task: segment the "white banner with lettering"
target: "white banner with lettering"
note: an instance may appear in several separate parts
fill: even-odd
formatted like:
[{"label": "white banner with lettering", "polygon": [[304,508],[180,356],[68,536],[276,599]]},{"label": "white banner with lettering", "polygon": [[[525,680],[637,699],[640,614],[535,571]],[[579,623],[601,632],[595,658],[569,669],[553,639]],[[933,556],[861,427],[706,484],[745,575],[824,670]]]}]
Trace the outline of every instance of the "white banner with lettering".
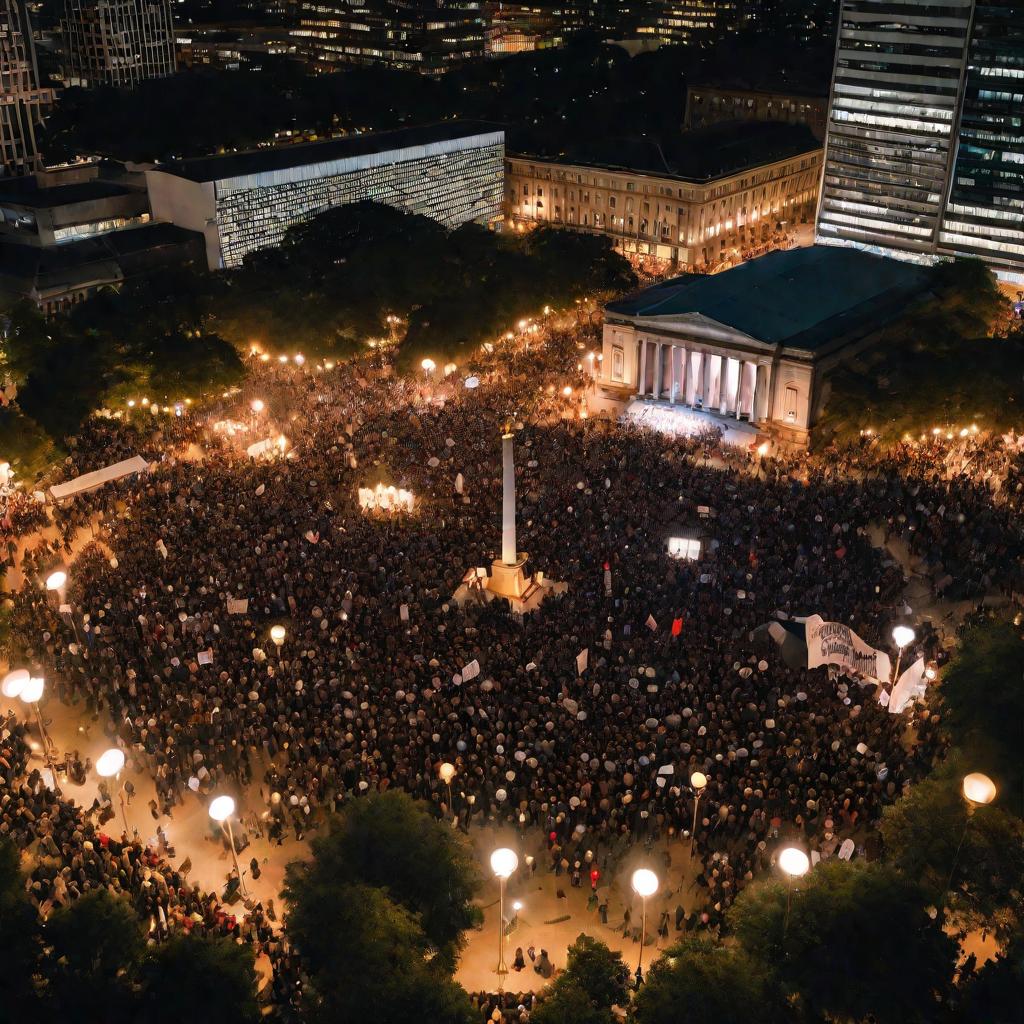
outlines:
[{"label": "white banner with lettering", "polygon": [[891,671],[890,659],[887,653],[875,649],[866,643],[844,623],[827,622],[817,615],[807,617],[805,624],[808,655],[808,668],[814,668],[826,664],[838,666],[846,672],[879,680],[889,680]]},{"label": "white banner with lettering", "polygon": [[923,658],[919,658],[916,662],[903,672],[892,690],[887,708],[892,713],[897,714],[903,711],[910,702],[924,696],[926,692],[925,663]]}]

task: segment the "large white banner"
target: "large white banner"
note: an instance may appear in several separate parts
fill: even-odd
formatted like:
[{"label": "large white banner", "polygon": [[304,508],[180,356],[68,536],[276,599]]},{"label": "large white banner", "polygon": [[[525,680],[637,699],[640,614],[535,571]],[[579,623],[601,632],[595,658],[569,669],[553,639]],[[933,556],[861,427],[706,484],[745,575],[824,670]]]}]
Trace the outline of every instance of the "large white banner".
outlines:
[{"label": "large white banner", "polygon": [[808,668],[814,668],[826,664],[838,666],[846,672],[879,680],[889,680],[891,671],[890,659],[887,653],[876,650],[866,643],[844,623],[825,622],[818,614],[807,617],[805,625],[808,654]]},{"label": "large white banner", "polygon": [[925,677],[925,663],[923,658],[919,658],[916,662],[903,672],[891,691],[888,707],[890,713],[898,714],[903,711],[910,702],[925,695],[927,685]]}]

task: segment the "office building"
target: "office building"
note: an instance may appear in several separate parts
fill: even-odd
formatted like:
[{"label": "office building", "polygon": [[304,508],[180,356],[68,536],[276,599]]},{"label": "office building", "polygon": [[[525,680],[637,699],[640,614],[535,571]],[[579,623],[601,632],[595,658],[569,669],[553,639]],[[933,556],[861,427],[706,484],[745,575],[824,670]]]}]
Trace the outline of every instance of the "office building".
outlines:
[{"label": "office building", "polygon": [[147,79],[165,77],[175,72],[175,34],[170,0],[67,0],[62,28],[64,51],[64,79],[66,85],[83,87],[110,86],[130,89]]},{"label": "office building", "polygon": [[0,0],[0,155],[3,176],[15,176],[30,173],[40,167],[36,133],[37,127],[54,102],[53,90],[41,87],[31,24],[25,0]]},{"label": "office building", "polygon": [[974,256],[985,259],[1001,278],[1024,284],[1024,5],[1018,0],[977,0],[967,66],[955,164],[938,245],[941,253]]},{"label": "office building", "polygon": [[301,0],[298,27],[292,30],[293,39],[311,61],[326,71],[348,64],[411,70],[430,75],[438,75],[461,63],[482,57],[484,53],[484,17],[480,0]]},{"label": "office building", "polygon": [[682,135],[677,146],[667,154],[664,146],[637,147],[612,139],[608,150],[616,159],[602,161],[598,152],[590,159],[546,159],[512,154],[506,160],[506,219],[515,227],[548,224],[610,236],[617,250],[646,262],[712,270],[769,246],[799,223],[813,220],[822,160],[821,147],[803,126],[755,125],[722,125]]},{"label": "office building", "polygon": [[205,234],[209,268],[238,267],[249,252],[279,243],[289,226],[345,204],[371,200],[433,218],[452,228],[471,222],[491,224],[501,217],[503,184],[504,133],[500,128],[473,122],[449,122],[432,125],[187,161],[146,170],[153,217]]},{"label": "office building", "polygon": [[1022,124],[1022,21],[1024,14],[1017,0],[946,0],[941,6],[924,0],[842,0],[816,239],[823,244],[843,245],[927,263],[946,255],[967,254],[982,256],[1004,279],[1024,279]]},{"label": "office building", "polygon": [[824,142],[828,109],[828,95],[803,94],[789,91],[710,85],[694,85],[688,87],[684,126],[687,131],[729,121],[751,121],[806,125],[816,139]]},{"label": "office building", "polygon": [[805,445],[825,399],[824,381],[837,365],[878,341],[883,329],[927,296],[927,272],[921,267],[848,249],[814,246],[769,254],[717,275],[688,274],[656,285],[606,306],[603,333],[600,385],[625,401],[636,398],[626,410],[630,418],[672,432],[675,418],[682,427],[702,421],[693,412],[712,415],[718,423],[747,422],[784,444]]},{"label": "office building", "polygon": [[538,3],[510,3],[493,1],[484,4],[485,26],[485,55],[490,58],[501,57],[559,46],[562,42],[561,27],[553,9]]},{"label": "office building", "polygon": [[653,0],[639,29],[639,34],[653,36],[664,42],[676,44],[703,40],[723,35],[740,28],[747,5],[745,0]]}]

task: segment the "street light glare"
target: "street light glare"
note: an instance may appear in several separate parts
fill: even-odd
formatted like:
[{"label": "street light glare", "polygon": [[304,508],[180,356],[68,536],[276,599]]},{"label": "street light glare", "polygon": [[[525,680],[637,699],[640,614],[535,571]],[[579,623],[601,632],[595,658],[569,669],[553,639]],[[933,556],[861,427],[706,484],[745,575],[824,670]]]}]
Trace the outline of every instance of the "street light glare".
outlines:
[{"label": "street light glare", "polygon": [[96,761],[95,766],[97,773],[102,777],[106,778],[114,776],[121,771],[125,763],[125,755],[119,748],[110,748],[103,753]]},{"label": "street light glare", "polygon": [[792,877],[800,877],[807,873],[810,867],[810,862],[808,857],[803,851],[793,847],[782,849],[778,859],[779,865],[784,872]]},{"label": "street light glare", "polygon": [[654,872],[649,869],[643,868],[635,870],[632,876],[632,886],[634,891],[643,898],[647,898],[657,892],[660,883]]},{"label": "street light glare", "polygon": [[284,642],[286,635],[286,628],[281,625],[276,625],[271,628],[270,633],[271,639],[276,645],[280,645]]},{"label": "street light glare", "polygon": [[24,669],[14,669],[7,673],[0,684],[0,691],[5,697],[13,699],[18,697],[29,680],[30,676],[28,670]]},{"label": "street light glare", "polygon": [[992,802],[996,795],[997,790],[993,781],[983,773],[970,773],[963,778],[962,788],[964,796],[973,805],[986,805]]},{"label": "street light glare", "polygon": [[259,399],[255,399],[251,404],[251,408],[254,413],[258,413],[262,412],[265,407],[265,405],[263,401]]},{"label": "street light glare", "polygon": [[235,802],[232,797],[224,794],[213,799],[209,805],[208,810],[209,815],[214,821],[223,822],[233,814],[235,810]]},{"label": "street light glare", "polygon": [[446,784],[450,784],[456,773],[456,770],[454,765],[448,762],[444,762],[439,767],[439,774],[442,781]]},{"label": "street light glare", "polygon": [[507,848],[497,848],[490,856],[490,866],[496,877],[500,879],[508,879],[518,866],[518,857],[514,850]]},{"label": "street light glare", "polygon": [[36,703],[41,699],[45,687],[44,679],[40,677],[30,677],[21,689],[19,696],[22,701],[29,704]]},{"label": "street light glare", "polygon": [[892,635],[894,641],[899,648],[904,648],[915,640],[916,635],[914,630],[909,627],[900,625],[893,628]]},{"label": "street light glare", "polygon": [[61,589],[66,583],[67,579],[67,575],[63,570],[58,570],[50,574],[46,581],[46,588],[51,591],[55,591]]},{"label": "street light glare", "polygon": [[705,774],[698,771],[696,771],[691,774],[690,781],[692,788],[698,791],[702,791],[707,786],[708,780]]}]

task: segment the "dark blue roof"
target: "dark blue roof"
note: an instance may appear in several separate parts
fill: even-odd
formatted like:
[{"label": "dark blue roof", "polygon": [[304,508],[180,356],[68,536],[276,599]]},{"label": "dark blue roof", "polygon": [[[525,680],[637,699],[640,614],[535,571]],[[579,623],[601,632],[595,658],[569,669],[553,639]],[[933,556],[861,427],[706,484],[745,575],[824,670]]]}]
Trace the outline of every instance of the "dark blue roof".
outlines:
[{"label": "dark blue roof", "polygon": [[696,313],[769,344],[813,350],[858,330],[871,329],[893,319],[928,288],[929,276],[927,268],[845,247],[813,246],[768,254],[716,275],[683,275],[607,305],[608,313],[632,317],[665,317]]}]

